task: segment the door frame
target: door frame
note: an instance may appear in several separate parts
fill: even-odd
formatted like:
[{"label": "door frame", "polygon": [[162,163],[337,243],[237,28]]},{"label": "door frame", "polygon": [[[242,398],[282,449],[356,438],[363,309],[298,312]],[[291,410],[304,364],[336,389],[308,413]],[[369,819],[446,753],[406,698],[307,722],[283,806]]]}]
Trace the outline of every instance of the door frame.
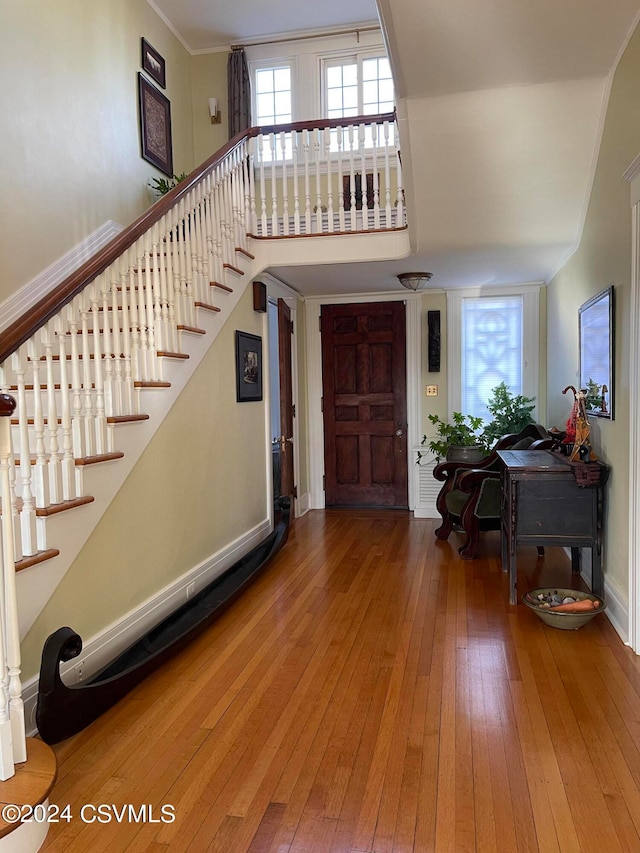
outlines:
[{"label": "door frame", "polygon": [[[298,476],[300,469],[299,425],[300,415],[298,402],[299,398],[299,379],[297,351],[297,309],[300,297],[296,292],[270,274],[264,273],[256,278],[267,285],[267,300],[276,301],[281,297],[290,309],[293,328],[291,344],[292,352],[291,365],[292,399],[297,415],[293,420],[293,478],[294,484],[298,485]],[[267,425],[267,441],[268,449],[267,458],[268,478],[269,488],[273,490],[271,462],[271,403],[269,394],[267,401],[266,421]],[[293,499],[292,518],[297,518],[306,512],[306,508],[300,504],[301,496],[298,488],[298,497]],[[269,315],[267,311],[266,316],[268,340],[273,330],[269,328]],[[269,381],[279,381],[279,377],[270,377]],[[278,334],[276,325],[275,334]]]},{"label": "door frame", "polygon": [[334,304],[401,301],[406,304],[406,374],[408,502],[410,511],[415,509],[418,484],[415,460],[421,437],[421,327],[421,293],[370,293],[354,295],[318,297],[305,297],[305,327],[307,366],[307,393],[309,452],[310,509],[325,509],[325,492],[323,487],[324,465],[324,428],[321,404],[322,392],[322,358],[320,324],[321,305]]}]

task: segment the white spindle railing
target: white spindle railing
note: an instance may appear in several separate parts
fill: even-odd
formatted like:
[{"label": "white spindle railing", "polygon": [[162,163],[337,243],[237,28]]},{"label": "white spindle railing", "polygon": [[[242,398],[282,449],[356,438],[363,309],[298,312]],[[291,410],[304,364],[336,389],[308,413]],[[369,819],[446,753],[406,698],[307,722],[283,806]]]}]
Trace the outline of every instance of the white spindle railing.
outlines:
[{"label": "white spindle railing", "polygon": [[[227,268],[235,269],[237,249],[247,251],[247,234],[257,237],[312,235],[401,228],[405,225],[402,187],[393,116],[250,130],[245,137],[229,145],[226,154],[208,162],[168,197],[115,239],[114,252],[87,264],[88,269],[63,282],[59,308],[43,309],[31,334],[24,317],[0,336],[0,498],[2,547],[0,561],[0,779],[12,774],[14,762],[25,760],[15,586],[15,563],[49,549],[45,523],[49,508],[84,498],[83,465],[114,452],[113,421],[140,414],[140,388],[163,381],[161,354],[181,354],[181,329],[196,327],[196,305],[211,307],[211,283],[224,284]],[[13,395],[18,404],[12,427]]]},{"label": "white spindle railing", "polygon": [[345,119],[338,123],[318,122],[263,129],[251,142],[250,151],[256,174],[247,184],[250,196],[244,207],[252,235],[259,237],[277,237],[390,230],[405,227],[404,197],[402,189],[399,153],[396,146],[397,132],[393,117],[380,117]]}]

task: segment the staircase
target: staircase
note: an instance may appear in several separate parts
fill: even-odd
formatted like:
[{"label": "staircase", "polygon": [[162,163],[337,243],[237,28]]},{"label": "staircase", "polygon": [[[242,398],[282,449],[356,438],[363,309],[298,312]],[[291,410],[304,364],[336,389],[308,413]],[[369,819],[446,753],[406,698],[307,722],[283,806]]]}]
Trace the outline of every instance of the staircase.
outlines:
[{"label": "staircase", "polygon": [[[274,128],[256,128],[234,140],[158,202],[0,336],[0,490],[4,619],[0,632],[0,667],[4,660],[11,700],[0,706],[0,753],[6,754],[0,777],[9,778],[14,763],[25,759],[20,680],[19,641],[33,623],[220,330],[251,280],[269,265],[268,241],[277,237],[392,231],[406,227],[394,115],[351,119],[349,124],[321,122]],[[1,733],[13,716],[14,738]],[[356,175],[369,173],[372,180],[359,183]],[[327,260],[321,249],[317,260]]]}]

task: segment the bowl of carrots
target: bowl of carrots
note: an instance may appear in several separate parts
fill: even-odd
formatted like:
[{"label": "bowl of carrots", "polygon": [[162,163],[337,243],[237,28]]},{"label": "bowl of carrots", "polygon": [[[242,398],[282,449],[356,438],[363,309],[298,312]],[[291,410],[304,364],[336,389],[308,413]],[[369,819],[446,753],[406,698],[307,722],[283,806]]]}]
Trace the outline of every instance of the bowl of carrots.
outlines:
[{"label": "bowl of carrots", "polygon": [[545,588],[539,588],[527,592],[522,599],[524,604],[535,612],[546,625],[565,630],[577,630],[607,608],[603,599],[593,594],[571,589]]}]

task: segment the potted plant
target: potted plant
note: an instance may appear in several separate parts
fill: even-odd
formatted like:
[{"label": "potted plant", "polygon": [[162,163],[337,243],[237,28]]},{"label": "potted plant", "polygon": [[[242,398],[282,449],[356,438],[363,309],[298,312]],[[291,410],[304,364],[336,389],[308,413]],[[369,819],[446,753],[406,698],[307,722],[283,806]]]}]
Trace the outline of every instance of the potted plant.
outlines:
[{"label": "potted plant", "polygon": [[183,180],[188,176],[184,172],[179,175],[174,175],[170,178],[154,178],[148,182],[156,198],[158,198],[166,194],[173,189]]},{"label": "potted plant", "polygon": [[[436,437],[429,439],[425,434],[421,443],[427,447],[436,457],[436,461],[443,459],[455,459],[459,461],[477,461],[485,456],[487,451],[487,445],[481,432],[483,424],[482,418],[469,415],[465,415],[460,412],[453,412],[451,422],[445,421],[435,414],[431,414],[427,417],[436,428]],[[418,465],[423,454],[418,452]]]},{"label": "potted plant", "polygon": [[534,422],[531,413],[535,406],[535,398],[529,398],[519,394],[514,396],[508,388],[504,381],[492,389],[492,395],[487,404],[487,407],[493,418],[484,429],[482,435],[483,441],[487,448],[491,448],[504,435],[521,432],[524,427]]}]

